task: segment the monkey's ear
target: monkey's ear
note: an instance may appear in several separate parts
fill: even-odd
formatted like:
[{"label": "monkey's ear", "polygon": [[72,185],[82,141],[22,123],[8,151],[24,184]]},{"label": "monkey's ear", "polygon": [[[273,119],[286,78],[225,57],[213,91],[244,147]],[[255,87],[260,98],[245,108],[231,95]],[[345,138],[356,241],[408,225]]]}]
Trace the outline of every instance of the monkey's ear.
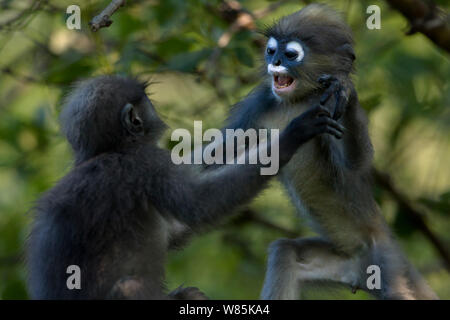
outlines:
[{"label": "monkey's ear", "polygon": [[353,61],[354,61],[356,57],[354,51],[354,50],[351,44],[347,43],[337,48],[338,51],[342,53],[348,57]]},{"label": "monkey's ear", "polygon": [[127,103],[123,108],[121,114],[121,118],[122,124],[127,131],[131,134],[135,136],[143,136],[144,134],[144,128],[142,119],[139,116],[135,108],[131,103]]},{"label": "monkey's ear", "polygon": [[340,55],[340,61],[342,66],[347,72],[351,72],[353,68],[353,63],[356,57],[353,48],[351,44],[347,43],[343,45],[342,45],[337,48],[337,50]]}]

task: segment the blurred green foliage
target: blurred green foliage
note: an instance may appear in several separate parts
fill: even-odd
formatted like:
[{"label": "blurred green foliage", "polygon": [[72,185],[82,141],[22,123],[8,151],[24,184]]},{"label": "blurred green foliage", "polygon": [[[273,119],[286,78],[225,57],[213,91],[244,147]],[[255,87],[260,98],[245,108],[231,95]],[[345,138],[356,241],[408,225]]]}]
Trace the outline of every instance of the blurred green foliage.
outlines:
[{"label": "blurred green foliage", "polygon": [[[71,165],[70,149],[58,130],[57,118],[62,98],[72,82],[80,78],[105,73],[130,73],[155,81],[149,91],[158,111],[171,128],[182,127],[192,129],[193,120],[204,120],[204,127],[221,127],[230,105],[238,101],[254,87],[259,77],[262,34],[244,29],[233,34],[227,46],[218,49],[218,40],[230,29],[230,22],[220,12],[221,0],[166,0],[130,1],[112,17],[114,24],[93,34],[89,29],[87,22],[105,7],[109,1],[84,1],[79,3],[82,15],[82,30],[67,30],[65,23],[67,6],[74,4],[71,0],[41,1],[39,8],[33,7],[37,1],[4,1],[0,3],[0,292],[1,299],[27,299],[24,282],[26,275],[22,260],[22,253],[30,222],[29,212],[34,200],[67,172]],[[375,167],[391,175],[398,188],[426,213],[426,220],[430,228],[448,248],[450,225],[450,57],[421,34],[405,36],[406,20],[382,1],[339,1],[327,1],[342,12],[354,32],[357,54],[355,81],[362,104],[369,114],[371,133],[376,152]],[[197,286],[214,299],[241,299],[258,297],[265,271],[266,248],[271,241],[287,235],[283,228],[305,235],[311,234],[304,221],[300,220],[277,181],[249,206],[257,215],[280,228],[272,228],[253,220],[237,219],[195,238],[184,250],[171,253],[168,265],[167,280],[170,289],[182,283]],[[408,219],[391,196],[378,186],[374,192],[386,218],[393,227],[407,255],[425,276],[441,298],[450,299],[450,277],[433,245]],[[300,9],[305,1],[285,1],[283,5],[255,22],[258,28],[284,15]],[[367,30],[365,23],[367,17],[365,10],[370,3],[381,6],[382,30]],[[368,298],[363,294],[352,295],[347,290],[320,290],[308,294],[306,298]],[[252,11],[265,8],[274,1],[242,0],[242,6]],[[165,134],[162,145],[169,146],[169,134]],[[448,12],[448,2],[438,1]]]}]

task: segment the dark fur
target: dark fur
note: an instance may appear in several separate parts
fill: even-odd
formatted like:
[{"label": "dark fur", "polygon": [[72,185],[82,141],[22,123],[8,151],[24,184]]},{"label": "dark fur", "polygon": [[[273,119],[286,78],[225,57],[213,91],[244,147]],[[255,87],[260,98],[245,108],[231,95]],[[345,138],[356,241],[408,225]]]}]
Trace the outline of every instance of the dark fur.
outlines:
[{"label": "dark fur", "polygon": [[[66,100],[61,116],[62,128],[74,151],[77,165],[38,201],[34,211],[36,215],[28,242],[27,255],[29,278],[28,284],[30,296],[35,299],[97,299],[112,298],[155,299],[204,297],[198,290],[191,288],[179,288],[169,296],[165,293],[164,278],[164,266],[168,248],[191,230],[197,231],[204,225],[213,224],[253,197],[263,188],[270,177],[260,175],[260,165],[226,165],[212,173],[195,174],[190,166],[173,164],[168,150],[160,149],[155,143],[165,127],[144,92],[145,86],[133,79],[115,76],[102,76],[79,83]],[[287,162],[300,144],[327,130],[328,125],[316,127],[316,115],[320,108],[293,121],[280,140],[281,165]],[[81,269],[81,290],[69,290],[66,286],[68,265],[78,265]]]},{"label": "dark fur", "polygon": [[[377,297],[387,299],[423,299],[436,297],[410,265],[397,246],[373,198],[371,186],[371,166],[373,151],[368,132],[366,116],[360,106],[349,75],[353,69],[354,56],[350,29],[333,10],[323,5],[310,5],[299,11],[283,18],[264,33],[269,37],[274,37],[281,46],[273,54],[265,53],[267,64],[281,59],[290,74],[298,82],[294,90],[279,98],[271,90],[272,78],[268,76],[247,98],[237,104],[233,110],[227,128],[284,128],[290,119],[318,102],[324,94],[318,78],[326,73],[336,80],[325,90],[325,95],[333,95],[331,105],[335,105],[334,116],[346,129],[342,141],[327,135],[319,136],[301,148],[282,172],[280,176],[298,210],[310,220],[321,238],[276,241],[270,248],[267,275],[262,294],[264,299],[297,299],[301,283],[313,281],[337,281],[355,288],[366,289],[366,267],[371,264],[378,264],[381,268],[382,286],[380,290],[367,290]],[[303,60],[295,66],[279,52],[288,41],[299,41],[305,53]],[[311,274],[316,271],[316,278]]]}]

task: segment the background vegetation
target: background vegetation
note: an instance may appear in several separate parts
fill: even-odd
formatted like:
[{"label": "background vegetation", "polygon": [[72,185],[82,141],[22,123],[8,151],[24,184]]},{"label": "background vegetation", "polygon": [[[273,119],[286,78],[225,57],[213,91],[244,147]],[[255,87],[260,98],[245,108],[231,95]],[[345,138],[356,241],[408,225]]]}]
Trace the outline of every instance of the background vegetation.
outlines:
[{"label": "background vegetation", "polygon": [[[204,127],[221,127],[231,105],[248,93],[258,81],[263,39],[255,30],[303,7],[307,1],[273,1],[165,0],[129,1],[112,16],[113,24],[94,33],[89,30],[88,21],[106,7],[109,1],[22,1],[0,0],[0,299],[27,299],[24,282],[26,275],[21,257],[30,222],[29,210],[37,197],[50,187],[71,168],[71,154],[69,146],[59,133],[57,121],[61,99],[71,83],[80,78],[106,73],[133,73],[155,81],[150,90],[158,111],[171,128],[192,128],[194,120],[204,120]],[[389,6],[387,1],[361,1],[340,0],[327,2],[342,12],[354,32],[357,54],[355,81],[362,105],[369,113],[371,134],[375,148],[376,187],[374,192],[384,214],[408,256],[423,274],[441,298],[450,299],[450,261],[448,251],[450,239],[450,71],[449,52],[420,32],[407,37],[408,23],[403,14]],[[281,237],[307,236],[311,233],[304,221],[298,218],[280,185],[274,182],[269,189],[222,227],[195,238],[185,250],[171,253],[167,273],[169,289],[182,283],[197,286],[214,299],[253,299],[258,297],[265,271],[266,248],[271,241]],[[306,298],[368,298],[363,293],[351,294],[347,288],[335,291],[321,290],[307,294]],[[81,8],[82,30],[66,29],[66,7],[77,3]],[[368,30],[366,9],[371,3],[381,6],[382,30]],[[443,0],[434,2],[448,12],[449,4]],[[170,146],[168,133],[161,144]]]}]

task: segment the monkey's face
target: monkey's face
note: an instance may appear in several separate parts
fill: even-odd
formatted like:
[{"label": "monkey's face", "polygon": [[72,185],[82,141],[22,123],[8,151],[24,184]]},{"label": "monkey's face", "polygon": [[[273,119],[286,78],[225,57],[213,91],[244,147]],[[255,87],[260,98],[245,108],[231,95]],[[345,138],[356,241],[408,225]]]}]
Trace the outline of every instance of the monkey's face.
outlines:
[{"label": "monkey's face", "polygon": [[272,79],[272,89],[275,94],[280,97],[287,97],[293,95],[301,80],[297,71],[302,65],[305,54],[303,46],[299,40],[291,39],[278,40],[271,36],[268,40],[266,48],[265,57],[267,65],[267,71]]},{"label": "monkey's face", "polygon": [[295,101],[301,99],[320,87],[317,79],[325,73],[334,73],[335,68],[331,54],[325,54],[318,52],[313,46],[309,46],[308,43],[313,43],[309,40],[305,41],[295,37],[279,37],[271,36],[268,40],[265,53],[265,58],[267,66],[267,72],[271,80],[272,92],[279,98],[283,100]]},{"label": "monkey's face", "polygon": [[351,31],[337,13],[324,5],[312,4],[299,11],[284,17],[264,32],[268,39],[265,54],[265,59],[268,73],[274,95],[283,100],[294,101],[303,99],[309,96],[316,90],[321,88],[318,79],[321,75],[328,74],[336,76],[341,75],[347,76],[352,70],[354,55],[352,44]]}]

